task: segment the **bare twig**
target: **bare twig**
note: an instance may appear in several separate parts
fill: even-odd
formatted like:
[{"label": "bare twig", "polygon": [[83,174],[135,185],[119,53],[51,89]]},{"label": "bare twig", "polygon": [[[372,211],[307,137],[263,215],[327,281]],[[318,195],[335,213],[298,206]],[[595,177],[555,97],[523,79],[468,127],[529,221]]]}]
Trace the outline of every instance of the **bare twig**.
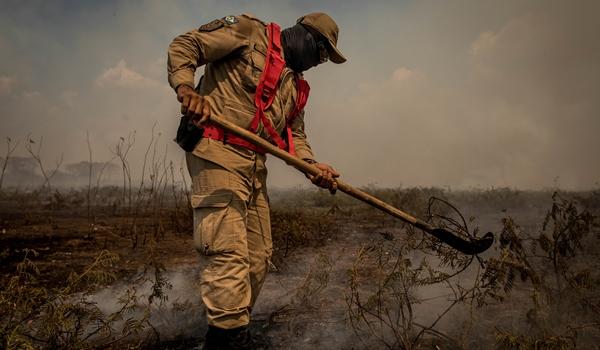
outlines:
[{"label": "bare twig", "polygon": [[15,150],[19,143],[19,141],[17,141],[11,148],[11,144],[12,140],[9,136],[6,140],[7,144],[7,148],[5,156],[3,160],[2,169],[0,176],[0,191],[2,190],[3,182],[5,174],[6,169],[10,158],[12,154]]},{"label": "bare twig", "polygon": [[135,143],[135,136],[136,132],[128,134],[127,140],[121,136],[115,147],[111,152],[120,160],[122,168],[123,179],[122,196],[122,201],[125,202],[126,197],[128,200],[128,211],[132,210],[131,209],[132,203],[132,179],[130,165],[128,159],[127,159],[129,152]]},{"label": "bare twig", "polygon": [[25,145],[25,147],[28,152],[37,163],[44,178],[44,182],[42,188],[48,187],[49,190],[51,187],[50,181],[54,176],[60,167],[63,161],[63,154],[61,154],[59,159],[56,162],[56,166],[49,175],[43,164],[41,156],[41,152],[43,141],[43,137],[41,137],[37,143],[37,149],[34,152],[33,146],[36,142],[28,136],[28,141]]},{"label": "bare twig", "polygon": [[86,130],[86,140],[88,151],[89,158],[88,161],[89,164],[87,194],[87,211],[88,233],[88,239],[91,238],[92,233],[91,210],[91,194],[92,178],[93,164],[92,149],[89,136],[89,132],[90,131]]}]

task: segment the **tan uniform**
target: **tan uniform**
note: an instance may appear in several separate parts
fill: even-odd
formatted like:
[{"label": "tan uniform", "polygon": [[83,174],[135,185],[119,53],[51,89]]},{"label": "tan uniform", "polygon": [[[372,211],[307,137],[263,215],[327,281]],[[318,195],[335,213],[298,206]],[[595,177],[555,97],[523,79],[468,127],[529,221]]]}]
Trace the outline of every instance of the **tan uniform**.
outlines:
[{"label": "tan uniform", "polygon": [[[193,184],[192,205],[194,209],[194,244],[202,256],[201,293],[207,309],[207,317],[209,325],[230,329],[248,324],[250,312],[265,278],[272,248],[266,178],[265,157],[250,150],[213,139],[203,138],[186,158]],[[183,84],[193,86],[195,68],[206,64],[204,75],[197,91],[209,101],[212,114],[219,115],[247,129],[255,115],[254,94],[264,66],[268,43],[266,24],[250,15],[244,14],[215,21],[175,38],[169,47],[168,56],[169,82],[174,89]],[[295,106],[296,90],[293,72],[286,67],[282,73],[280,86],[272,106],[265,113],[280,134],[285,128],[286,118]],[[294,121],[292,130],[297,156],[311,160],[314,156],[304,134],[303,110]],[[269,139],[261,125],[258,132],[265,138]]]}]

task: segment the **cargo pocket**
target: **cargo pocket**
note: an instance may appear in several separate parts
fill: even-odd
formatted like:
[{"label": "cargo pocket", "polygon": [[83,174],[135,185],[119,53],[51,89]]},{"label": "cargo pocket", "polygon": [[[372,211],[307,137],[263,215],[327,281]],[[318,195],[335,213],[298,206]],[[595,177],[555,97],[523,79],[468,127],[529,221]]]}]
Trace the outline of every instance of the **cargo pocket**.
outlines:
[{"label": "cargo pocket", "polygon": [[198,252],[204,255],[212,255],[225,252],[232,252],[235,248],[235,233],[232,226],[228,224],[227,216],[230,211],[230,206],[233,197],[233,193],[218,193],[220,194],[198,195],[192,195],[191,200],[191,205],[194,211],[194,246]]}]

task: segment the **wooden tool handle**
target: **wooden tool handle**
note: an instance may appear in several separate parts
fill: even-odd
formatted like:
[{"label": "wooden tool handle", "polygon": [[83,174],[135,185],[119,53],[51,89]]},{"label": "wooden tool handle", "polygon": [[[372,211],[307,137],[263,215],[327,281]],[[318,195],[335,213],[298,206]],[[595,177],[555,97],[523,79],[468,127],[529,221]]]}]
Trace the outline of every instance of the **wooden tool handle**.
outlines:
[{"label": "wooden tool handle", "polygon": [[[490,232],[482,239],[469,242],[459,237],[444,229],[434,227],[424,221],[402,211],[373,196],[350,185],[339,179],[336,179],[339,190],[351,196],[385,212],[433,235],[456,249],[467,254],[476,254],[485,250],[493,243],[493,236]],[[232,123],[219,116],[211,116],[210,121],[220,126],[224,129],[262,148],[267,152],[281,159],[290,165],[307,174],[316,175],[321,172],[317,167],[281,149],[255,134]]]},{"label": "wooden tool handle", "polygon": [[[259,136],[228,121],[221,117],[215,116],[211,116],[210,121],[233,133],[262,148],[267,152],[283,160],[289,165],[293,166],[301,171],[315,176],[321,172],[317,167],[277,147]],[[371,195],[352,186],[341,180],[337,179],[338,189],[347,194],[380,209],[411,224],[415,224],[420,220],[394,207]]]}]

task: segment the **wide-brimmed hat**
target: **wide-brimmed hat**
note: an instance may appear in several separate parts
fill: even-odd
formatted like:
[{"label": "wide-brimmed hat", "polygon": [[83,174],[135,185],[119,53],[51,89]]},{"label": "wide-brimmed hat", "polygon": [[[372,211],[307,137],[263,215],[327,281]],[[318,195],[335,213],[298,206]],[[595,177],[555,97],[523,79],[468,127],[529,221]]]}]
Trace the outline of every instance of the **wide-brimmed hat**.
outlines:
[{"label": "wide-brimmed hat", "polygon": [[337,47],[338,34],[339,32],[336,22],[327,14],[320,12],[314,12],[301,17],[297,20],[297,23],[304,25],[313,29],[320,33],[324,37],[326,38],[329,43],[328,51],[331,61],[338,64],[346,61],[346,59]]}]

